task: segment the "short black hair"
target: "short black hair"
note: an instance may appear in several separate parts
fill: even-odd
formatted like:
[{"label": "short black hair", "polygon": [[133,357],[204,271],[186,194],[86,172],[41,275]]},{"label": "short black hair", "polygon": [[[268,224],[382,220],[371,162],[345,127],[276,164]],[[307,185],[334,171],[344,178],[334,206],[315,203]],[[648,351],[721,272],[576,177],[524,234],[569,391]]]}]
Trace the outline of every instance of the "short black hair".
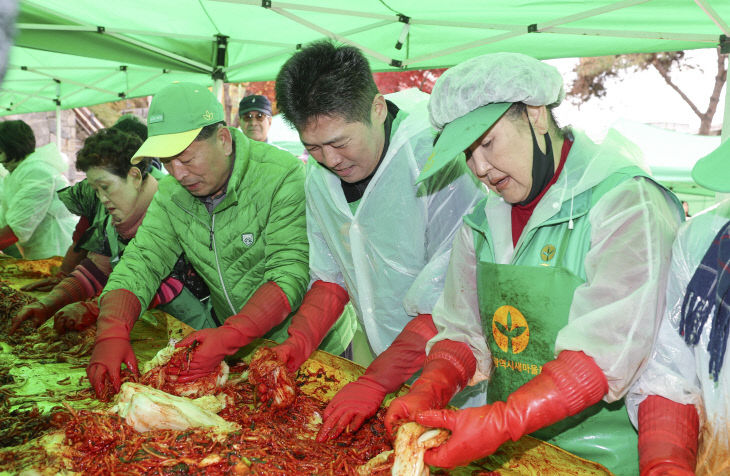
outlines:
[{"label": "short black hair", "polygon": [[[133,166],[130,161],[134,154],[142,144],[142,140],[135,135],[127,133],[116,128],[101,129],[85,139],[83,147],[77,152],[76,169],[80,171],[86,172],[92,167],[100,167],[121,178],[126,178],[129,171]],[[144,157],[136,166],[142,172],[142,176],[146,177],[150,159]]]},{"label": "short black hair", "polygon": [[277,75],[275,87],[277,105],[284,118],[300,130],[312,119],[322,116],[341,116],[348,122],[362,122],[370,125],[371,106],[378,91],[368,61],[359,49],[351,46],[336,45],[327,39],[310,44],[290,57],[283,66]]},{"label": "short black hair", "polygon": [[211,124],[204,126],[195,138],[194,141],[198,141],[205,140],[211,137],[221,126],[225,127],[226,125],[224,121],[219,121],[218,123]]},{"label": "short black hair", "polygon": [[111,127],[117,129],[118,129],[130,134],[133,134],[139,137],[144,142],[148,136],[148,127],[138,118],[131,114],[125,114]]},{"label": "short black hair", "polygon": [[14,162],[22,160],[35,151],[36,142],[33,130],[28,124],[21,120],[9,120],[0,122],[0,150],[5,152],[7,162]]}]

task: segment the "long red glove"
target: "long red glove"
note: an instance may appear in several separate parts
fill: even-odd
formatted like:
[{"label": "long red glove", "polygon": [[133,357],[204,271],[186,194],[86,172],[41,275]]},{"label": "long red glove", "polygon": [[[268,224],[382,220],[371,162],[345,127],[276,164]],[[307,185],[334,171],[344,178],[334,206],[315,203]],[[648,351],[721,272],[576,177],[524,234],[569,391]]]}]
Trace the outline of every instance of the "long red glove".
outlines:
[{"label": "long red glove", "polygon": [[357,381],[349,383],[338,392],[325,410],[323,416],[323,424],[317,436],[318,442],[339,436],[346,428],[351,432],[356,431],[364,421],[375,414],[387,394],[396,390],[421,367],[426,357],[425,348],[427,341],[437,333],[431,315],[422,314],[411,320],[404,328],[389,347],[374,360],[363,375]]},{"label": "long red glove", "polygon": [[104,399],[107,380],[111,381],[115,394],[119,391],[121,384],[120,368],[122,363],[126,363],[127,369],[138,375],[137,361],[131,346],[129,335],[141,311],[141,305],[136,295],[126,289],[115,289],[104,294],[100,300],[100,313],[98,319],[96,341],[87,369],[87,375],[98,397]]},{"label": "long red glove", "polygon": [[89,327],[95,323],[99,314],[99,307],[94,299],[89,301],[83,301],[72,303],[64,307],[54,315],[54,328],[58,334],[63,334],[70,331],[80,331]]},{"label": "long red glove", "polygon": [[59,271],[53,276],[30,283],[20,288],[21,290],[27,292],[32,291],[45,292],[49,291],[65,278],[69,276],[76,266],[82,262],[87,255],[87,250],[82,249],[76,252],[76,247],[80,238],[89,227],[89,220],[85,217],[81,217],[72,236],[72,242],[63,258]]},{"label": "long red glove", "polygon": [[390,435],[394,437],[397,424],[402,420],[414,420],[416,414],[422,410],[439,409],[445,407],[455,393],[465,386],[476,370],[476,361],[470,348],[465,343],[448,340],[443,340],[436,343],[432,348],[427,358],[421,375],[411,386],[410,390],[407,394],[392,401],[385,416],[385,426]]},{"label": "long red glove", "polygon": [[9,226],[4,226],[0,231],[0,251],[10,246],[19,241],[17,237]]},{"label": "long red glove", "polygon": [[249,299],[239,313],[228,318],[221,327],[196,331],[177,343],[176,347],[183,347],[191,345],[194,341],[198,341],[200,345],[196,348],[187,370],[180,373],[178,377],[178,382],[189,382],[197,379],[214,371],[226,355],[231,355],[256,338],[261,337],[272,328],[282,322],[290,312],[291,308],[287,297],[275,282],[269,281],[261,286]]},{"label": "long red glove", "polygon": [[319,345],[327,333],[340,316],[349,299],[348,293],[338,284],[318,280],[313,283],[309,291],[305,294],[302,304],[293,317],[288,330],[289,337],[281,344],[272,348],[278,359],[286,364],[289,371],[295,372]]},{"label": "long red glove", "polygon": [[23,321],[30,320],[34,327],[38,327],[49,318],[66,305],[89,297],[81,284],[73,277],[67,277],[55,286],[51,292],[47,295],[42,297],[38,302],[27,305],[20,310],[13,319],[9,330],[9,334],[13,334]]},{"label": "long red glove", "polygon": [[642,476],[658,476],[662,475],[683,476],[694,476],[697,456],[699,425],[699,417],[696,409],[692,404],[683,405],[657,395],[650,395],[639,406],[638,416],[639,420],[639,438],[638,443],[640,472]]},{"label": "long red glove", "polygon": [[516,441],[523,436],[573,415],[598,402],[608,390],[606,378],[593,359],[578,351],[563,351],[556,359],[545,364],[541,373],[509,395],[506,403],[500,401],[480,407],[460,410],[430,410],[417,413],[415,421],[425,426],[451,429],[451,435],[445,444],[425,452],[424,463],[445,468],[452,468],[492,454],[503,443],[509,439]]}]

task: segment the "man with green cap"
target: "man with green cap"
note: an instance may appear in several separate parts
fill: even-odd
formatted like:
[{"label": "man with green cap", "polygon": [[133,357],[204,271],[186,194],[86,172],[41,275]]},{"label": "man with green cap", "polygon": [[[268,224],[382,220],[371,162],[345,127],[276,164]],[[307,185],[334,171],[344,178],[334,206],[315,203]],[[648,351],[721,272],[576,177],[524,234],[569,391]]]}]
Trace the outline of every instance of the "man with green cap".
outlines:
[{"label": "man with green cap", "polygon": [[123,363],[136,374],[137,364],[128,335],[142,310],[146,309],[162,279],[168,275],[182,251],[210,289],[213,314],[220,327],[199,330],[177,344],[182,347],[198,342],[189,367],[178,375],[178,381],[189,381],[211,372],[226,355],[230,355],[257,337],[265,336],[280,340],[285,337],[284,321],[292,309],[298,308],[308,283],[308,248],[304,209],[303,168],[301,162],[289,153],[263,143],[249,140],[239,130],[224,126],[222,106],[206,87],[190,83],[175,83],[159,91],[153,99],[148,114],[148,138],[132,158],[133,164],[145,157],[159,157],[170,175],[162,179],[143,221],[101,294],[96,343],[86,372],[98,396],[105,395],[108,380],[116,392],[120,386],[120,367]]},{"label": "man with green cap", "polygon": [[[730,200],[726,199],[704,213],[697,214],[679,229],[672,250],[672,261],[666,291],[666,308],[655,347],[645,371],[633,386],[627,398],[627,409],[639,433],[639,461],[642,475],[720,475],[728,473],[730,402],[730,378],[727,348],[730,315]],[[730,141],[726,140],[718,148],[695,164],[691,178],[698,184],[715,192],[730,193]]]},{"label": "man with green cap", "polygon": [[[437,467],[455,467],[494,453],[502,443],[530,434],[589,460],[597,461],[618,475],[637,474],[636,436],[622,401],[649,356],[663,310],[663,299],[672,240],[683,215],[677,198],[650,179],[642,169],[639,149],[612,130],[599,145],[574,128],[559,129],[551,112],[564,98],[563,80],[556,68],[528,56],[514,53],[496,53],[476,57],[446,71],[437,81],[428,104],[431,121],[441,132],[421,180],[455,160],[465,160],[472,171],[492,192],[473,209],[455,238],[443,293],[432,313],[438,333],[427,345],[428,355],[421,375],[406,395],[391,402],[385,423],[390,432],[403,418],[426,426],[447,428],[451,433],[447,443],[427,451],[423,461]],[[442,409],[458,388],[487,378],[487,405],[455,411]]]}]

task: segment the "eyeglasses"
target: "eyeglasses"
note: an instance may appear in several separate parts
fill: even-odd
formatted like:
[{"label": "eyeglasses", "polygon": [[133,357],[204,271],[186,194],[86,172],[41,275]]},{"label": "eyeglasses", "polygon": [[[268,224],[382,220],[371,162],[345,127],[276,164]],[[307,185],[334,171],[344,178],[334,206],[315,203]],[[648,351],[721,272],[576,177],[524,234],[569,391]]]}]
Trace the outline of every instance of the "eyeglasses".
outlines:
[{"label": "eyeglasses", "polygon": [[262,121],[267,116],[265,113],[259,112],[249,112],[240,116],[243,121],[246,122],[251,122],[254,118],[258,121]]}]

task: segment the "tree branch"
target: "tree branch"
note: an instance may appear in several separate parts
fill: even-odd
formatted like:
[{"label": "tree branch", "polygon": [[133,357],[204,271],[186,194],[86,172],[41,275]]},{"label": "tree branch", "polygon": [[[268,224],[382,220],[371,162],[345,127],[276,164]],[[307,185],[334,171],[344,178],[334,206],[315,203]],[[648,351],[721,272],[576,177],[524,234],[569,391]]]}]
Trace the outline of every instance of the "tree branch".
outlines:
[{"label": "tree branch", "polygon": [[701,119],[703,114],[687,95],[673,82],[669,74],[668,70],[658,63],[658,62],[655,58],[651,63],[652,65],[658,72],[663,78],[667,84],[679,94],[682,98],[690,107],[697,116]]}]

